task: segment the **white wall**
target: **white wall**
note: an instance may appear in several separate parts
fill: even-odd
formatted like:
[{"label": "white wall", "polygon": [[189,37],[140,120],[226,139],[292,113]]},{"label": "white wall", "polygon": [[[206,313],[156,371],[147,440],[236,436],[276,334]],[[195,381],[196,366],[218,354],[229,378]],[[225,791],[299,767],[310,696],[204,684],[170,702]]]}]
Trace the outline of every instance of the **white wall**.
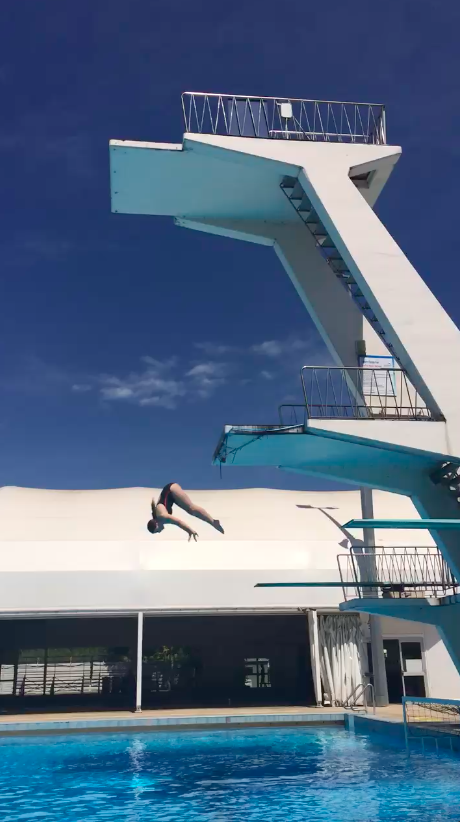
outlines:
[{"label": "white wall", "polygon": [[[193,499],[221,520],[226,533],[222,536],[205,524],[182,515],[194,524],[200,535],[199,543],[188,543],[186,534],[170,526],[154,537],[146,530],[151,498],[158,496],[159,489],[135,488],[94,491],[54,491],[5,487],[0,490],[0,615],[16,612],[62,612],[81,609],[98,612],[221,609],[337,608],[342,599],[341,588],[254,588],[257,582],[338,580],[336,554],[346,552],[350,540],[327,515],[342,523],[361,515],[359,491],[311,492],[256,489],[190,492]],[[382,617],[383,636],[423,636],[429,695],[460,698],[460,680],[435,627]],[[418,517],[409,498],[376,490],[373,495],[375,517]],[[428,532],[379,531],[375,532],[378,545],[433,545]]]},{"label": "white wall", "polygon": [[[342,599],[342,588],[254,588],[257,582],[312,582],[339,581],[337,554],[347,552],[349,540],[328,515],[341,523],[361,514],[359,491],[331,492],[284,491],[265,489],[190,492],[193,499],[222,521],[225,535],[183,513],[200,534],[198,543],[189,543],[185,533],[171,526],[155,537],[146,530],[152,496],[157,499],[159,489],[135,488],[92,491],[54,491],[5,487],[0,490],[0,612],[72,609],[170,609],[304,607],[337,608]],[[417,516],[410,499],[384,492],[375,492],[375,516]],[[401,537],[398,532],[378,533],[379,542],[397,545]],[[428,534],[415,531],[413,544],[432,544]],[[404,541],[410,545],[411,534],[405,534]]]},{"label": "white wall", "polygon": [[460,677],[435,626],[404,620],[382,617],[381,621],[383,638],[421,638],[425,657],[427,696],[442,698],[460,699]]}]

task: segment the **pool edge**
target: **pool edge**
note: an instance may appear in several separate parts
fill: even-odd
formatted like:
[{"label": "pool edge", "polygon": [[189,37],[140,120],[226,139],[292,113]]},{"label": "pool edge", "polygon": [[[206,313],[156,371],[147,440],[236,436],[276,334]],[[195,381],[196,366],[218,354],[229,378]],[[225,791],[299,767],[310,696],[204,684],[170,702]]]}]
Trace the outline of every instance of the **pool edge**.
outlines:
[{"label": "pool edge", "polygon": [[345,713],[317,714],[307,713],[303,714],[249,714],[245,715],[237,714],[203,716],[197,715],[170,717],[138,717],[119,719],[102,718],[79,720],[49,720],[29,722],[0,722],[0,737],[53,734],[97,732],[101,733],[116,732],[180,730],[193,730],[256,727],[326,725],[345,725]]}]

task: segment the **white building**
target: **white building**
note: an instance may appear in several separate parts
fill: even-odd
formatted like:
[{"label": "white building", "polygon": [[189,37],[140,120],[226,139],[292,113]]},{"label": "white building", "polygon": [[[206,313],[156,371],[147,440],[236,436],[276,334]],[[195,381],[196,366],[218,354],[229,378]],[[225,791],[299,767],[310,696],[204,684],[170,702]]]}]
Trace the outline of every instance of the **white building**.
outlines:
[{"label": "white building", "polygon": [[[350,539],[339,525],[361,515],[360,491],[310,492],[261,489],[193,492],[193,499],[223,522],[225,536],[193,519],[200,541],[189,543],[185,534],[172,526],[153,537],[146,529],[151,499],[159,494],[159,489],[136,488],[89,491],[55,491],[5,487],[0,492],[0,707],[47,701],[53,704],[135,704],[139,627],[143,644],[143,704],[314,704],[327,695],[341,702],[370,669],[365,644],[368,639],[367,615],[341,614],[341,631],[328,632],[324,616],[338,614],[343,597],[336,555],[349,553]],[[460,678],[434,625],[381,617],[390,701],[399,701],[403,693],[454,698],[460,698]],[[377,490],[374,495],[374,513],[377,518],[418,516],[409,498]],[[404,533],[404,545],[427,548],[434,543],[425,530]],[[401,533],[377,531],[377,545],[400,546]],[[344,629],[361,623],[360,636],[344,646]],[[310,583],[311,587],[254,587],[259,583]],[[327,680],[325,647],[331,665],[335,694]],[[140,704],[140,676],[136,695]],[[358,652],[362,667],[356,669]]]}]

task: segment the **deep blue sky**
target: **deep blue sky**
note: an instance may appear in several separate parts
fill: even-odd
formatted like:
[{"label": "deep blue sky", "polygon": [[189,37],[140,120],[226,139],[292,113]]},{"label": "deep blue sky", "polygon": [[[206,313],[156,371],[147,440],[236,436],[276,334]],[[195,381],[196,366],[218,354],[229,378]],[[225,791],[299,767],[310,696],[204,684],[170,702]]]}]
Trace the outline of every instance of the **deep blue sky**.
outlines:
[{"label": "deep blue sky", "polygon": [[279,401],[299,395],[298,367],[323,355],[320,341],[277,258],[269,249],[175,228],[171,220],[110,214],[107,141],[114,138],[180,142],[182,131],[180,93],[185,89],[268,95],[383,101],[387,106],[389,142],[402,145],[404,154],[378,204],[378,213],[453,318],[460,323],[457,222],[460,144],[458,33],[460,29],[460,6],[452,0],[391,0],[381,3],[328,0],[324,2],[256,0],[173,2],[162,0],[41,0],[3,0],[0,40],[0,188],[1,192],[0,253],[2,279],[0,398],[0,483],[61,488],[161,485],[175,479],[188,488],[261,486],[310,488],[309,480],[272,470],[225,469],[222,480],[209,462],[224,422],[274,422]]}]

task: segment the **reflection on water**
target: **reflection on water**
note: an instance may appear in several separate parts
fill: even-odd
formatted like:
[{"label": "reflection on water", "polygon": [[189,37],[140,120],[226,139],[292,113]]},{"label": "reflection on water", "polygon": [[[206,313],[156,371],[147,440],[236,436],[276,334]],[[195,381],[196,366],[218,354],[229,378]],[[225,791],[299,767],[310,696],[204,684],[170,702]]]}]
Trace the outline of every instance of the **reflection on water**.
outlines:
[{"label": "reflection on water", "polygon": [[1,739],[0,800],[1,822],[20,820],[90,822],[177,822],[298,822],[379,822],[385,820],[428,822],[455,822],[460,818],[460,757],[412,755],[409,760],[402,749],[373,745],[367,738],[350,735],[341,729],[319,728],[311,729],[254,729],[232,731],[53,737]]}]

